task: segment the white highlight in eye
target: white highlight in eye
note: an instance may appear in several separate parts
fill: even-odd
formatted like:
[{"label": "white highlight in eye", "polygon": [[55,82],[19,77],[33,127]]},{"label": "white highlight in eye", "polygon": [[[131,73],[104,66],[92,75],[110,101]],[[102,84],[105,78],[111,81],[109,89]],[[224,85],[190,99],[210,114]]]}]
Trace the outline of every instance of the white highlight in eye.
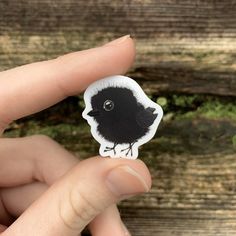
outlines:
[{"label": "white highlight in eye", "polygon": [[110,111],[114,109],[114,102],[110,100],[106,100],[103,105],[104,110],[106,111]]}]

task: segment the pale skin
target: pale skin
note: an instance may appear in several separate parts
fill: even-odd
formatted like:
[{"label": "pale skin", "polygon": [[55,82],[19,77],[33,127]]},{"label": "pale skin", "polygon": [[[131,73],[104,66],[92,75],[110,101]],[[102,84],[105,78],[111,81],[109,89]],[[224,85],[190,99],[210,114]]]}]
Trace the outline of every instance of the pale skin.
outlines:
[{"label": "pale skin", "polygon": [[[148,170],[144,163],[138,160],[116,159],[93,157],[81,162],[74,156],[54,141],[45,136],[36,135],[31,137],[6,139],[0,138],[0,236],[14,236],[18,235],[31,236],[78,236],[87,225],[93,236],[120,236],[129,234],[120,218],[116,205],[119,201],[141,193],[147,192],[151,186],[151,178]],[[9,123],[20,118],[37,112],[51,106],[69,96],[81,93],[91,82],[110,75],[124,74],[133,63],[135,55],[134,42],[129,36],[125,36],[101,47],[73,53],[52,60],[30,64],[6,71],[0,72],[0,133],[2,134]]]}]

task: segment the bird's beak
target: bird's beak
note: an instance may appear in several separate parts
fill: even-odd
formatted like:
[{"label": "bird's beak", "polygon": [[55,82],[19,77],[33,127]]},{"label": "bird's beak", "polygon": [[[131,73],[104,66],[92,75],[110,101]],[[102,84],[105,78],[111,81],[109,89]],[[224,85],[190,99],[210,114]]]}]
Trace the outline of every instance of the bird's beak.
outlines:
[{"label": "bird's beak", "polygon": [[98,110],[92,110],[90,111],[86,114],[92,117],[99,116],[99,114],[100,114]]}]

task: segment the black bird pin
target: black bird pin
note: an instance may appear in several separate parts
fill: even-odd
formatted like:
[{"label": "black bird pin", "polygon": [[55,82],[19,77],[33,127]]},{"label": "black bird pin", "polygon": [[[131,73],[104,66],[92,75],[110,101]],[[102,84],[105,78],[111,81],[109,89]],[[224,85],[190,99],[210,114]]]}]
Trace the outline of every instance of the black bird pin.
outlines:
[{"label": "black bird pin", "polygon": [[86,106],[82,116],[87,120],[91,127],[92,136],[101,144],[99,151],[100,155],[104,156],[119,157],[125,157],[131,159],[137,158],[138,154],[138,147],[151,139],[154,135],[163,115],[162,108],[147,97],[139,85],[133,80],[124,76],[111,76],[95,82],[89,86],[85,92],[84,97]]}]

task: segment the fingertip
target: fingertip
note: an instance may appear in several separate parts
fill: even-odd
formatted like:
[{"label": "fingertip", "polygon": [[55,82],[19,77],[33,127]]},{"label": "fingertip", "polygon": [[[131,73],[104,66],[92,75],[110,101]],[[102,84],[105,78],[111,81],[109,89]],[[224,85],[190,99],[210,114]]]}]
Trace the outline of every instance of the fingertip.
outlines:
[{"label": "fingertip", "polygon": [[150,190],[152,185],[152,181],[151,174],[148,168],[145,163],[141,160],[137,159],[139,160],[130,160],[129,165],[138,173],[142,176],[145,181],[145,182],[147,185],[149,190]]},{"label": "fingertip", "polygon": [[[95,171],[101,172],[103,176],[104,175],[112,169],[122,166],[127,166],[134,170],[142,178],[145,183],[147,187],[146,190],[148,191],[151,189],[152,181],[151,175],[149,170],[145,163],[141,160],[137,159],[138,160],[131,160],[123,158],[111,159],[113,158],[106,157],[96,156],[85,160],[83,164],[91,166],[92,165],[95,167]],[[81,166],[82,162],[80,165]],[[98,170],[100,169],[101,171]]]},{"label": "fingertip", "polygon": [[120,61],[124,63],[124,69],[123,73],[121,72],[120,74],[124,74],[133,63],[135,59],[136,53],[135,41],[134,40],[130,35],[126,35],[118,40],[116,40],[104,45],[105,47],[109,47],[112,48],[116,47],[123,51],[123,52],[121,55],[123,56],[123,60]]},{"label": "fingertip", "polygon": [[135,45],[133,40],[129,37],[125,37],[122,42],[116,43],[107,44],[103,46],[90,49],[78,52],[71,53],[55,59],[54,67],[56,68],[57,78],[58,84],[60,88],[66,96],[74,95],[86,89],[88,85],[95,81],[108,76],[126,73],[133,63],[135,58]]},{"label": "fingertip", "polygon": [[130,37],[128,37],[125,41],[125,42],[119,45],[117,45],[121,51],[123,53],[119,54],[121,55],[121,59],[120,60],[122,64],[123,62],[123,71],[119,74],[124,74],[133,64],[135,59],[136,53],[136,49],[134,40]]}]

